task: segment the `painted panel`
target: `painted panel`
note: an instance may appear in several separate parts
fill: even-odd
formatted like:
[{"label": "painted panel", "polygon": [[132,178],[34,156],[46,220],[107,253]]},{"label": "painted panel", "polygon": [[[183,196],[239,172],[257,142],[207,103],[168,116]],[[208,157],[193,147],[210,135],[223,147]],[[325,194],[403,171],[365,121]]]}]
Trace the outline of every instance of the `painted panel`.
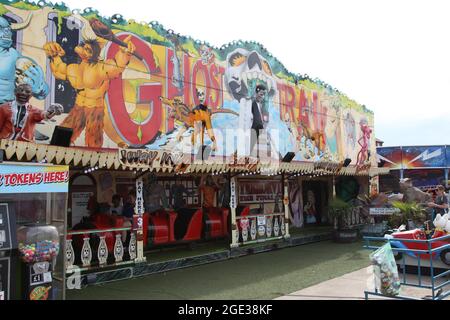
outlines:
[{"label": "painted panel", "polygon": [[377,149],[377,155],[379,163],[383,166],[382,167],[394,169],[401,169],[402,167],[402,151],[400,147],[380,147],[378,148]]},{"label": "painted panel", "polygon": [[[312,161],[322,160],[339,161],[350,158],[353,164],[376,163],[373,113],[322,81],[291,73],[258,43],[238,41],[216,48],[165,29],[157,23],[143,24],[124,20],[119,14],[109,18],[101,17],[97,11],[88,9],[80,13],[73,13],[63,5],[47,5],[41,0],[38,5],[17,1],[0,0],[0,104],[0,138],[18,139],[48,143],[57,125],[73,129],[71,142],[74,146],[94,148],[108,148],[129,147],[194,153],[198,145],[208,145],[215,156],[249,155],[253,144],[250,133],[251,128],[262,126],[263,134],[257,139],[271,158],[283,157],[287,152],[296,152],[295,160]],[[19,82],[32,85],[34,113],[41,116],[15,127],[11,116],[15,112],[8,102],[14,101],[14,88]],[[61,105],[61,115],[55,105]]]},{"label": "painted panel", "polygon": [[445,146],[433,146],[413,147],[407,146],[402,148],[402,160],[404,169],[423,168],[444,168],[446,165],[446,155]]}]

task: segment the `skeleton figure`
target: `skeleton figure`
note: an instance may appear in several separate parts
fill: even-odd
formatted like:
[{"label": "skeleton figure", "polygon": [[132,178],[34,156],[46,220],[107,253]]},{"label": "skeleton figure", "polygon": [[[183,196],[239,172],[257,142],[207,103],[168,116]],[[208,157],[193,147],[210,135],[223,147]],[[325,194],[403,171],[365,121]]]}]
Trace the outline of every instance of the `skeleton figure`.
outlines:
[{"label": "skeleton figure", "polygon": [[207,65],[213,63],[214,63],[215,57],[212,51],[212,49],[207,46],[203,44],[200,48],[200,53],[202,61],[202,64]]},{"label": "skeleton figure", "polygon": [[25,28],[29,25],[32,15],[31,13],[26,20],[20,24],[11,24],[4,18],[0,16],[0,104],[15,100],[14,91],[16,84],[24,83],[30,85],[32,89],[32,93],[35,98],[42,100],[49,94],[49,87],[45,82],[44,73],[37,63],[30,58],[22,56],[13,46],[13,30],[20,30]]}]

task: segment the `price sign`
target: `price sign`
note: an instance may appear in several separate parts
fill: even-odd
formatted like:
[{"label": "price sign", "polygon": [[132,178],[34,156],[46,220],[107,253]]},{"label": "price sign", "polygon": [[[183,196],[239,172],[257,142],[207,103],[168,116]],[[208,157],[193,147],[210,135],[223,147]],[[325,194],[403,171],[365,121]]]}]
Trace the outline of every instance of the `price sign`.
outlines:
[{"label": "price sign", "polygon": [[143,187],[143,182],[142,178],[136,180],[136,210],[137,214],[142,215],[144,212],[144,208],[143,191],[144,185]]}]

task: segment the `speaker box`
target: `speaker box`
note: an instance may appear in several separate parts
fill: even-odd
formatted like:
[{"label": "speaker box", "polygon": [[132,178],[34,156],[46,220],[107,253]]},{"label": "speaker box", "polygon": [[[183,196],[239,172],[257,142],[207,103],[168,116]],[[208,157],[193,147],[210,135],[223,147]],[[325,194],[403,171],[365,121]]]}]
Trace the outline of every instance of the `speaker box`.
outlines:
[{"label": "speaker box", "polygon": [[294,159],[295,155],[295,153],[293,152],[288,152],[284,157],[282,161],[282,162],[289,163]]},{"label": "speaker box", "polygon": [[63,147],[70,147],[71,138],[73,133],[73,129],[59,126],[56,126],[51,140],[50,145],[58,146]]},{"label": "speaker box", "polygon": [[352,160],[348,158],[344,160],[344,164],[343,165],[344,167],[348,167],[352,161]]},{"label": "speaker box", "polygon": [[2,149],[0,149],[0,162],[1,164],[4,160],[4,150]]}]

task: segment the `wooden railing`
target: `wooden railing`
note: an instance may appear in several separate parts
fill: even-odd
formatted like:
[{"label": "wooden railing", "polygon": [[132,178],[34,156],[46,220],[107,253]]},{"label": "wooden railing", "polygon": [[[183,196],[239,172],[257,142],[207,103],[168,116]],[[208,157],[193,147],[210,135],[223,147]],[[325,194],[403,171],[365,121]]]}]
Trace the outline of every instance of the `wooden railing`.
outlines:
[{"label": "wooden railing", "polygon": [[[75,268],[86,270],[96,267],[104,267],[133,262],[136,258],[137,252],[137,246],[136,235],[130,226],[126,228],[116,228],[96,230],[69,231],[66,241],[66,250],[65,255],[67,271],[71,271]],[[123,232],[130,233],[130,238],[126,249],[122,236]]]},{"label": "wooden railing", "polygon": [[352,208],[351,212],[350,212],[345,216],[344,217],[344,225],[347,227],[356,227],[364,225],[368,223],[365,218],[361,215],[361,207],[357,206]]}]

